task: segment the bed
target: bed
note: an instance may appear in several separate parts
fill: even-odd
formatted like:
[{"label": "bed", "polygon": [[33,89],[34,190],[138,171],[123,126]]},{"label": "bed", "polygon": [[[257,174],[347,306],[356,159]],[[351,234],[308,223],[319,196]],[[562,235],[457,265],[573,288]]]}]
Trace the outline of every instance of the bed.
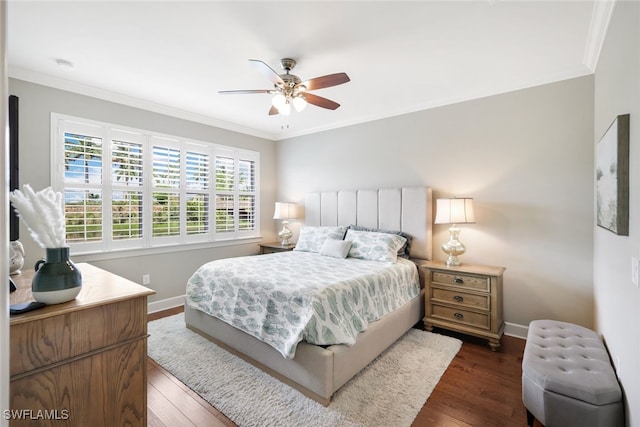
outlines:
[{"label": "bed", "polygon": [[[185,306],[185,320],[188,327],[326,406],[336,391],[413,326],[424,317],[424,296],[420,277],[415,288],[409,283],[406,288],[395,282],[412,281],[411,277],[418,274],[417,262],[431,258],[431,190],[427,187],[407,187],[389,189],[322,192],[308,194],[305,199],[305,228],[326,230],[356,225],[361,229],[397,230],[411,236],[409,249],[410,261],[399,257],[397,263],[324,257],[301,250],[307,240],[300,239],[297,251],[225,260],[214,261],[207,271],[203,265],[189,281]],[[209,304],[214,293],[222,294],[229,281],[242,282],[249,267],[253,263],[258,270],[284,270],[278,265],[302,266],[298,272],[287,269],[280,281],[265,273],[262,285],[270,290],[279,292],[278,286],[299,286],[297,302],[302,306],[309,306],[306,288],[315,286],[308,271],[337,270],[324,279],[340,282],[361,282],[360,270],[369,270],[381,277],[375,279],[371,278],[356,292],[374,308],[386,305],[385,310],[367,309],[364,317],[358,318],[353,314],[362,307],[346,307],[349,323],[357,325],[336,339],[346,344],[332,344],[323,337],[324,326],[314,324],[314,328],[297,329],[294,325],[293,331],[271,331],[281,342],[275,342],[261,332],[269,327],[242,324],[242,320],[224,316],[234,311],[244,315],[246,310],[253,310],[253,295],[260,295],[261,289],[253,288],[235,293],[236,301],[229,306]],[[304,310],[290,310],[285,307],[275,306],[267,310],[286,312],[295,325],[306,315]],[[385,296],[384,304],[371,301],[380,289],[397,289],[397,295]],[[207,283],[213,273],[225,278],[217,288],[208,288]],[[345,272],[331,264],[314,264],[334,261],[345,265]],[[395,279],[392,272],[387,270],[392,265],[404,279]],[[358,239],[358,232],[352,230],[349,239]],[[230,278],[230,272],[235,270],[242,273]],[[332,340],[339,333],[328,333]],[[324,274],[316,274],[319,283]],[[333,318],[334,323],[342,323]]]}]

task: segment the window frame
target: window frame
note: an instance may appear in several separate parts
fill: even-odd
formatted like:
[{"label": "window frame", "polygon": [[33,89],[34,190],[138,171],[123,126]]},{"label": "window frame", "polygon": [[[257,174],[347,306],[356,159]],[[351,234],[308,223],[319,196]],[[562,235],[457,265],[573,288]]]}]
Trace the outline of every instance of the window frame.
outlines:
[{"label": "window frame", "polygon": [[[260,239],[260,152],[187,138],[170,135],[51,112],[51,185],[54,191],[65,193],[66,188],[94,189],[99,188],[102,195],[102,239],[95,242],[67,243],[74,254],[113,253],[128,251],[142,251],[146,253],[155,248],[174,248],[207,245],[246,243],[246,239]],[[142,185],[132,187],[132,191],[140,190],[142,194],[142,237],[128,239],[114,239],[112,200],[113,192],[125,187],[113,183],[112,140],[142,144]],[[180,230],[177,236],[153,236],[152,199],[154,192],[161,187],[154,186],[153,175],[153,145],[180,149],[180,181],[178,189],[168,189],[180,196]],[[101,137],[102,143],[101,184],[83,183],[76,185],[65,181],[65,133],[76,133],[85,136]],[[216,157],[221,155],[234,158],[234,231],[220,232],[216,231]],[[187,196],[195,193],[208,195],[208,232],[191,234],[187,233]],[[187,153],[195,153],[208,156],[208,189],[195,189],[187,188]],[[241,197],[247,193],[254,197],[253,216],[253,229],[239,230],[239,207]],[[254,165],[253,178],[254,187],[252,192],[240,192],[238,188],[239,172],[239,161],[250,161]]]}]

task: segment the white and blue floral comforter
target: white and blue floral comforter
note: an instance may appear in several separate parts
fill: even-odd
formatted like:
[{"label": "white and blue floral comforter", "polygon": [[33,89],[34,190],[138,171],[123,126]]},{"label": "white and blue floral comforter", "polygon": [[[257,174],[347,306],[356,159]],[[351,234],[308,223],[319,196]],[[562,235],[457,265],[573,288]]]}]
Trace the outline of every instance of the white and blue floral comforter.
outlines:
[{"label": "white and blue floral comforter", "polygon": [[419,294],[419,282],[416,264],[400,257],[395,264],[351,258],[339,259],[301,251],[224,259],[209,262],[198,269],[188,281],[186,292],[188,306],[213,316],[267,343],[289,359],[294,358],[297,344],[302,341],[319,345],[344,344],[353,345],[359,332],[366,330],[369,322],[377,320],[398,308]]}]

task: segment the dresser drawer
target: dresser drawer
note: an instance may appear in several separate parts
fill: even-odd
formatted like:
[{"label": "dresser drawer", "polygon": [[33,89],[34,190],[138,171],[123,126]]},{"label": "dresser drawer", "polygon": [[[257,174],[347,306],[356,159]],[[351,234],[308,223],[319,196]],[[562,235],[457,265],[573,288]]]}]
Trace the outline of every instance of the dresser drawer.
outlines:
[{"label": "dresser drawer", "polygon": [[455,308],[432,304],[431,308],[432,310],[432,318],[438,318],[456,322],[479,328],[490,329],[490,318],[489,314],[478,313],[471,311],[458,308]]},{"label": "dresser drawer", "polygon": [[144,296],[98,306],[84,310],[76,310],[39,320],[12,325],[10,331],[10,373],[12,377],[38,368],[58,363],[64,360],[83,357],[90,353],[114,346],[122,342],[146,336],[147,332],[147,303]]},{"label": "dresser drawer", "polygon": [[432,271],[432,282],[433,282],[474,290],[489,292],[490,290],[490,277],[482,277],[458,273],[459,274],[437,271]]},{"label": "dresser drawer", "polygon": [[436,302],[441,302],[462,307],[481,309],[489,311],[490,309],[490,299],[489,295],[479,295],[466,293],[453,290],[435,288],[431,288],[431,301]]}]

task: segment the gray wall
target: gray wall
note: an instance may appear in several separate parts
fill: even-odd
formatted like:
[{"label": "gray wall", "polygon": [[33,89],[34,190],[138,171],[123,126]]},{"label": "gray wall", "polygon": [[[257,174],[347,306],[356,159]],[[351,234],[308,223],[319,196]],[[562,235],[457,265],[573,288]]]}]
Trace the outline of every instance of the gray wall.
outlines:
[{"label": "gray wall", "polygon": [[639,192],[640,176],[640,2],[616,2],[613,14],[595,74],[595,112],[594,141],[598,142],[616,116],[630,113],[630,228],[628,237],[617,236],[601,228],[595,228],[594,254],[595,276],[595,317],[597,329],[604,337],[618,373],[624,392],[627,409],[627,426],[640,426],[640,291],[631,281],[631,257],[640,258],[640,196]]},{"label": "gray wall", "polygon": [[[588,76],[533,88],[277,142],[278,198],[301,201],[307,191],[385,187],[407,185],[427,185],[433,188],[435,197],[466,196],[475,198],[476,224],[462,225],[461,241],[468,247],[462,262],[505,266],[504,309],[509,333],[526,333],[519,325],[527,325],[532,319],[551,318],[573,322],[589,327],[593,326],[593,162],[593,76]],[[446,259],[439,247],[448,237],[448,226],[436,225],[434,231],[434,258]]]},{"label": "gray wall", "polygon": [[[10,93],[19,96],[20,160],[20,184],[29,184],[37,191],[50,185],[50,114],[54,112],[126,126],[242,148],[260,151],[261,219],[261,231],[264,238],[270,241],[275,239],[275,224],[272,218],[276,187],[275,162],[275,142],[218,128],[163,115],[102,100],[10,78],[9,83]],[[84,256],[72,257],[74,261],[88,262],[139,283],[144,273],[151,273],[151,288],[158,292],[148,300],[157,301],[183,295],[187,280],[197,267],[207,261],[225,257],[255,254],[259,250],[256,243],[240,245],[201,249],[151,255],[118,257],[106,260],[101,257]],[[44,256],[44,251],[31,238],[27,230],[22,225],[20,239],[24,245],[27,256],[26,265],[31,266],[38,259]]]}]

